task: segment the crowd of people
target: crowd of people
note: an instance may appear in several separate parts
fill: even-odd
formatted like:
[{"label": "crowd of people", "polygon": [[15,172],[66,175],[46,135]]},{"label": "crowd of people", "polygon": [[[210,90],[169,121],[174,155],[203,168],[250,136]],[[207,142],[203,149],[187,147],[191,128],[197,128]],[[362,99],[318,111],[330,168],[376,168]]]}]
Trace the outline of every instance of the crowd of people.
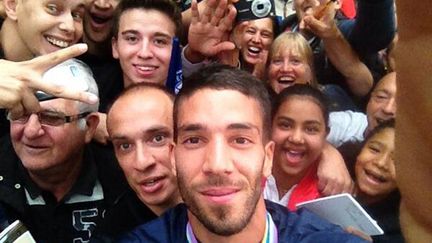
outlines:
[{"label": "crowd of people", "polygon": [[[417,194],[425,199],[425,184],[414,194],[406,172],[402,171],[402,183],[396,183],[400,173],[395,159],[406,158],[413,140],[405,131],[406,142],[399,140],[402,149],[398,148],[398,126],[405,128],[419,123],[408,118],[399,124],[396,104],[400,78],[396,79],[394,48],[398,40],[394,0],[354,0],[355,17],[342,8],[344,0],[292,0],[294,14],[238,21],[235,1],[221,0],[185,1],[163,0],[3,0],[0,36],[0,116],[0,225],[2,229],[19,219],[38,242],[371,242],[405,242],[399,218],[400,201],[408,240],[418,236],[415,231],[428,240],[428,221],[413,204]],[[384,234],[370,237],[360,230],[336,226],[303,209],[298,210],[295,204],[340,193],[351,193],[384,230]],[[409,110],[410,100],[404,100],[402,116],[419,109]],[[423,83],[417,82],[410,90],[421,89]],[[427,97],[411,95],[426,104]]]}]

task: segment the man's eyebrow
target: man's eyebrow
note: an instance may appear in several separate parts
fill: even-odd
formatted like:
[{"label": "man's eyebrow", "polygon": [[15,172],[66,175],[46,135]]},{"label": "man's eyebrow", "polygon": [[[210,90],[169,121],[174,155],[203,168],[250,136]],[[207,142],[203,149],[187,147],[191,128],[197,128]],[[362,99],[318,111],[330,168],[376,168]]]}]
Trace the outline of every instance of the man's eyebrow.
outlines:
[{"label": "man's eyebrow", "polygon": [[205,129],[205,126],[201,124],[185,124],[187,125],[183,125],[179,127],[178,126],[178,131],[181,132],[192,132],[201,130]]},{"label": "man's eyebrow", "polygon": [[174,38],[172,36],[167,33],[161,32],[157,32],[153,35],[156,37],[161,37],[170,38]]},{"label": "man's eyebrow", "polygon": [[229,125],[228,125],[227,129],[230,130],[256,130],[259,134],[260,130],[259,127],[251,123],[247,123],[248,122],[244,123],[233,123]]},{"label": "man's eyebrow", "polygon": [[162,133],[167,136],[171,136],[172,134],[172,133],[171,129],[167,126],[158,125],[150,128],[144,131],[144,134],[149,134]]},{"label": "man's eyebrow", "polygon": [[[154,126],[153,126],[143,131],[138,131],[138,133],[144,134],[142,135],[149,134],[162,133],[167,136],[172,136],[172,132],[168,126],[158,125]],[[110,138],[113,140],[125,140],[129,138],[125,135],[121,133],[117,134],[115,134]]]},{"label": "man's eyebrow", "polygon": [[121,35],[132,34],[137,35],[140,33],[136,30],[130,29],[126,30],[125,30],[120,33]]}]

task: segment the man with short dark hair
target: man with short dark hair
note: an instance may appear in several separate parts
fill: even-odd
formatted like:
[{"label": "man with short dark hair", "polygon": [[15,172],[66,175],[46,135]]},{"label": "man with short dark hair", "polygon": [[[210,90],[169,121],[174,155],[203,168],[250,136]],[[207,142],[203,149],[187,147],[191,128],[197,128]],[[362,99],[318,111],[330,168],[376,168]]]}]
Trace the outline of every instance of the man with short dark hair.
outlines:
[{"label": "man with short dark hair", "polygon": [[270,139],[270,112],[271,104],[269,95],[265,90],[264,84],[246,72],[225,66],[210,66],[193,75],[177,97],[174,108],[174,124],[176,145],[171,156],[176,168],[180,193],[185,203],[174,208],[158,219],[136,229],[124,238],[123,242],[257,242],[264,240],[271,242],[317,242],[317,238],[322,242],[362,242],[362,240],[346,233],[340,228],[325,221],[306,211],[301,211],[297,214],[288,212],[286,208],[264,201],[262,194],[263,182],[271,172],[274,144]]},{"label": "man with short dark hair", "polygon": [[114,58],[119,59],[123,72],[123,79],[125,88],[133,83],[148,82],[164,85],[168,75],[168,71],[171,59],[171,53],[173,45],[173,39],[181,35],[181,14],[180,10],[174,2],[169,0],[123,0],[118,6],[114,17],[112,47]]}]

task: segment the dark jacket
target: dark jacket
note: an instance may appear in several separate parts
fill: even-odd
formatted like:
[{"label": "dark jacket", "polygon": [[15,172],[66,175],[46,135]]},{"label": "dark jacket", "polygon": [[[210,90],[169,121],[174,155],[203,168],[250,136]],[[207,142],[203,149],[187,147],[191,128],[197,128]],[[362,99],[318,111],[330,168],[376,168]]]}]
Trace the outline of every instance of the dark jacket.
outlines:
[{"label": "dark jacket", "polygon": [[[296,213],[289,212],[286,208],[272,202],[266,201],[266,209],[271,215],[275,224],[278,229],[278,239],[280,243],[306,243],[329,242],[335,243],[340,242],[366,242],[363,240],[350,234],[346,233],[339,227],[328,222],[309,212],[310,211],[300,210]],[[186,226],[188,221],[186,204],[180,204],[163,215],[159,218],[147,224],[140,226],[120,240],[120,242],[141,242],[180,243],[187,242],[186,233]]]},{"label": "dark jacket", "polygon": [[17,219],[21,220],[31,233],[37,242],[72,242],[75,238],[86,242],[95,233],[114,236],[128,231],[137,225],[155,217],[151,211],[137,200],[135,195],[129,188],[122,172],[118,165],[112,152],[96,144],[87,145],[84,154],[82,171],[72,188],[62,200],[58,203],[51,193],[41,190],[30,178],[18,157],[15,153],[9,139],[1,141],[0,155],[1,159],[0,168],[0,204],[4,209],[10,223]]}]

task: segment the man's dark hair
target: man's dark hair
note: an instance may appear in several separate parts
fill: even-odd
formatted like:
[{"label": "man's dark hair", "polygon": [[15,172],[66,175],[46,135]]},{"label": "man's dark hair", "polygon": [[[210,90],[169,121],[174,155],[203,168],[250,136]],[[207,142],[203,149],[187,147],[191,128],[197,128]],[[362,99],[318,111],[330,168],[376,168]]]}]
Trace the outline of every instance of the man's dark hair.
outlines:
[{"label": "man's dark hair", "polygon": [[155,10],[164,14],[175,24],[175,33],[177,37],[181,37],[182,33],[182,24],[181,11],[173,0],[121,0],[115,11],[113,21],[112,36],[117,39],[119,29],[119,25],[120,19],[124,12],[131,10],[137,9],[148,10]]},{"label": "man's dark hair", "polygon": [[[218,64],[210,65],[199,70],[186,79],[181,90],[177,96],[174,105],[174,139],[176,139],[177,133],[177,123],[179,108],[184,99],[187,99],[200,90],[206,89],[219,90],[232,90],[237,91],[250,98],[256,100],[260,107],[263,124],[263,139],[265,141],[270,139],[271,119],[271,102],[269,94],[264,83],[249,73],[230,66]],[[232,102],[236,102],[234,99]]]},{"label": "man's dark hair", "polygon": [[281,105],[287,100],[295,96],[299,96],[307,98],[317,104],[320,108],[324,118],[325,126],[328,128],[329,113],[328,108],[328,101],[322,92],[316,88],[315,88],[308,84],[294,84],[294,85],[286,88],[281,91],[276,97],[273,104],[272,111],[272,120],[274,118]]}]

